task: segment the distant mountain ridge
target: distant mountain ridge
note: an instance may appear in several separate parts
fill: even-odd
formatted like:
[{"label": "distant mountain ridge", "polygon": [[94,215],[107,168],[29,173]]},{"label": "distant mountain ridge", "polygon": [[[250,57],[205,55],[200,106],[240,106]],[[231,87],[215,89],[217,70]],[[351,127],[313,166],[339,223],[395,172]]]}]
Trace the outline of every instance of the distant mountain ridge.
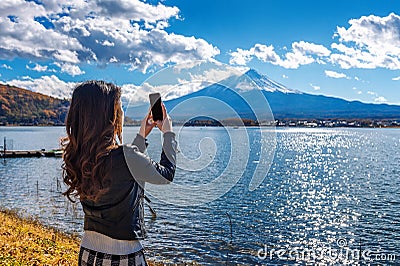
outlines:
[{"label": "distant mountain ridge", "polygon": [[[165,102],[167,109],[171,111],[174,119],[183,120],[208,114],[217,119],[232,119],[232,112],[227,112],[223,105],[232,107],[239,116],[244,119],[256,119],[254,111],[265,112],[266,108],[265,99],[266,99],[275,119],[395,119],[400,120],[400,106],[384,104],[371,104],[320,95],[309,94],[288,88],[251,69],[242,75],[233,76],[199,90]],[[0,125],[59,125],[63,124],[70,104],[68,100],[63,100],[17,87],[8,85],[0,84]],[[129,121],[142,119],[148,109],[148,104],[128,107],[125,113],[125,119]],[[185,105],[186,100],[190,103]],[[253,110],[250,108],[249,101]],[[174,108],[179,106],[183,108]]]},{"label": "distant mountain ridge", "polygon": [[0,84],[0,125],[18,124],[19,125],[53,125],[64,124],[69,105],[69,101],[59,99],[49,96],[13,86]]},{"label": "distant mountain ridge", "polygon": [[[262,92],[268,101],[275,118],[281,119],[284,118],[314,118],[318,119],[331,118],[347,118],[345,119],[362,118],[382,119],[385,118],[400,118],[400,106],[385,104],[381,104],[363,103],[359,101],[349,101],[339,98],[320,95],[315,95],[288,89],[284,87],[286,91],[281,89],[272,91],[261,85]],[[245,74],[250,76],[256,83],[265,80],[272,81],[265,76],[260,74],[256,71],[251,69]]]},{"label": "distant mountain ridge", "polygon": [[[290,89],[274,81],[252,69],[242,75],[238,76],[233,76],[199,90],[171,100],[165,101],[166,106],[169,110],[173,110],[174,117],[181,119],[193,118],[196,114],[203,115],[208,111],[209,114],[219,119],[230,118],[230,113],[227,113],[224,105],[232,106],[241,118],[250,119],[256,119],[255,114],[268,113],[266,99],[275,119],[335,119],[339,118],[348,119],[400,119],[400,106],[384,104],[375,104],[363,103],[359,101],[349,101],[339,98],[309,94],[295,90]],[[126,114],[133,119],[139,119],[147,111],[148,105],[129,107]],[[214,99],[219,101],[223,104],[219,104],[208,99]],[[185,105],[185,102],[191,103]]]}]

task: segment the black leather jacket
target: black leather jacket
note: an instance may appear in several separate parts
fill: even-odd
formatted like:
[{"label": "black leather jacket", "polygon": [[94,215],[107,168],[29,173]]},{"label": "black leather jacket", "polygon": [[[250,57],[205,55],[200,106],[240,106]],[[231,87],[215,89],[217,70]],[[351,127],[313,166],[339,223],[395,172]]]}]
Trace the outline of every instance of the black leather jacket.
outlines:
[{"label": "black leather jacket", "polygon": [[112,162],[112,168],[111,172],[112,178],[110,189],[96,202],[88,200],[82,200],[81,203],[85,214],[84,223],[84,230],[94,231],[108,236],[114,239],[125,240],[131,240],[142,239],[146,237],[146,232],[144,224],[144,186],[145,182],[157,184],[166,184],[172,181],[174,177],[176,165],[176,150],[177,144],[175,140],[175,134],[167,131],[164,135],[163,149],[159,163],[152,160],[144,153],[146,148],[145,139],[138,134],[132,144],[121,146],[111,152],[109,157]]}]

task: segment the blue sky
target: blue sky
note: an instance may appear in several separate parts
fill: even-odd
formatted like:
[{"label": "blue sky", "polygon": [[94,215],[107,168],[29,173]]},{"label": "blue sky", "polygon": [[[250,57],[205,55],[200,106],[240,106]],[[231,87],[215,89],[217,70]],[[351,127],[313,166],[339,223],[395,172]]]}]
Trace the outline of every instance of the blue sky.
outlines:
[{"label": "blue sky", "polygon": [[251,67],[290,88],[310,93],[321,94],[366,102],[400,104],[400,2],[384,0],[342,1],[282,1],[174,0],[141,2],[137,0],[97,1],[67,0],[55,1],[48,0],[32,1],[0,1],[0,81],[60,97],[68,95],[75,83],[89,79],[104,79],[114,82],[130,91],[159,69],[168,65],[199,59],[211,59],[235,66]]}]

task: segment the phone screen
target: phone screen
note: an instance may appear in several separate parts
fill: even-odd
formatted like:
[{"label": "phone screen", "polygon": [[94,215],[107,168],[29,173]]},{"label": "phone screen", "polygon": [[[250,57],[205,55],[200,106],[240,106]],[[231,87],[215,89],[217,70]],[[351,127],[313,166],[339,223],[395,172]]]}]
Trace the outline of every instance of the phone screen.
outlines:
[{"label": "phone screen", "polygon": [[161,97],[160,93],[150,93],[149,96],[151,108],[151,110],[154,122],[159,120],[162,121],[163,119],[163,114],[161,104]]}]

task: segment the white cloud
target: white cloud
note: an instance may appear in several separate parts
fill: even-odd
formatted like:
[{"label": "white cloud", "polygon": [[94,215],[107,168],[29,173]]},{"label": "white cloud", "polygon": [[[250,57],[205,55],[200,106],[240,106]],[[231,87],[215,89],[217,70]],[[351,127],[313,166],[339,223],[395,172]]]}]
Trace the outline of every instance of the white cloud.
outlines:
[{"label": "white cloud", "polygon": [[[197,61],[172,66],[164,69],[153,76],[149,77],[142,85],[126,84],[122,85],[122,100],[124,103],[129,102],[129,105],[136,105],[148,103],[148,94],[152,92],[160,92],[164,100],[170,100],[176,98],[195,92],[212,84],[218,83],[223,86],[234,89],[239,89],[243,90],[247,88],[241,86],[235,87],[238,83],[238,77],[242,76],[250,69],[246,67],[233,67],[219,62]],[[252,85],[253,90],[256,85],[249,77],[245,76],[239,80]],[[160,81],[159,76],[169,77]]]},{"label": "white cloud", "polygon": [[[136,85],[132,84],[125,84],[121,86],[121,94],[122,92],[121,99],[124,104],[130,103],[129,104],[129,105],[133,105],[136,103],[144,100],[144,95],[139,96],[137,95],[136,95],[138,90],[140,87]],[[140,100],[138,99],[139,97],[140,99]]]},{"label": "white cloud", "polygon": [[284,74],[281,76],[285,79],[289,78],[288,77],[288,76]]},{"label": "white cloud", "polygon": [[2,68],[9,70],[10,70],[14,69],[10,66],[6,64],[2,64],[1,67]]},{"label": "white cloud", "polygon": [[238,48],[237,49],[235,52],[232,52],[230,53],[231,57],[229,61],[230,64],[242,65],[246,65],[250,60],[252,60],[254,54],[253,52],[249,50],[245,50]]},{"label": "white cloud", "polygon": [[72,82],[65,82],[61,80],[55,75],[49,76],[43,76],[39,78],[35,79],[28,76],[26,76],[21,80],[16,79],[5,82],[3,80],[3,83],[31,90],[31,91],[38,92],[43,94],[52,96],[58,98],[70,98],[72,94],[72,90],[76,84]]},{"label": "white cloud", "polygon": [[255,57],[259,60],[290,69],[295,69],[302,65],[310,64],[315,62],[319,63],[323,63],[323,58],[328,57],[331,53],[329,49],[328,49],[322,45],[301,41],[292,43],[292,47],[291,51],[286,53],[283,57],[279,56],[275,51],[272,45],[255,44],[254,46],[247,50],[237,48],[236,51],[230,53],[231,57],[229,63],[231,64],[244,65]]},{"label": "white cloud", "polygon": [[104,46],[108,46],[113,47],[115,44],[113,42],[106,40],[101,44]]},{"label": "white cloud", "polygon": [[249,50],[250,53],[260,60],[264,62],[268,62],[275,63],[279,62],[281,60],[274,50],[274,47],[271,45],[268,46],[260,44],[257,44]]},{"label": "white cloud", "polygon": [[109,61],[111,63],[117,63],[118,61],[118,59],[114,56],[110,58]]},{"label": "white cloud", "polygon": [[376,98],[375,97],[374,101],[379,103],[383,103],[388,101],[387,100],[385,97],[381,96],[380,96]]},{"label": "white cloud", "polygon": [[156,6],[153,6],[138,0],[132,0],[128,1],[120,0],[115,1],[98,1],[97,8],[102,16],[114,16],[123,17],[124,19],[138,21],[143,20],[148,23],[155,23],[161,21],[166,20],[172,17],[178,18],[179,9],[176,7],[169,7],[164,5],[160,3]]},{"label": "white cloud", "polygon": [[392,78],[393,81],[399,81],[400,80],[400,76]]},{"label": "white cloud", "polygon": [[357,89],[357,87],[353,87],[352,89],[359,95],[362,94],[362,91]]},{"label": "white cloud", "polygon": [[146,82],[140,85],[140,86],[132,84],[125,84],[121,86],[122,94],[121,98],[123,102],[129,102],[129,106],[133,106],[142,104],[148,102],[148,95],[151,93],[155,92],[159,92],[163,95],[165,94],[164,93],[174,88],[174,85],[166,85],[154,86]]},{"label": "white cloud", "polygon": [[294,42],[292,45],[292,47],[294,51],[297,51],[303,54],[307,54],[319,56],[329,56],[331,53],[331,51],[324,46],[322,45],[301,41],[299,42]]},{"label": "white cloud", "polygon": [[[180,80],[183,82],[199,82],[208,83],[208,85],[214,84],[233,76],[240,76],[242,75],[250,69],[243,67],[222,66],[221,68],[211,68],[200,72],[194,73],[190,73],[189,71],[190,79],[191,80]],[[222,85],[226,85],[228,84],[224,84]]]},{"label": "white cloud", "polygon": [[53,52],[53,57],[58,60],[62,62],[64,62],[76,64],[80,62],[80,61],[78,58],[78,54],[76,51],[64,50],[59,50],[54,53]]},{"label": "white cloud", "polygon": [[[18,57],[30,59],[44,59],[63,64],[77,64],[88,61],[103,65],[110,63],[110,58],[116,58],[111,61],[126,65],[144,72],[151,66],[156,65],[162,66],[168,63],[179,63],[192,60],[211,58],[220,53],[218,49],[204,40],[199,38],[185,36],[168,32],[163,29],[169,26],[168,19],[179,18],[179,8],[172,6],[167,6],[162,3],[154,5],[136,0],[127,1],[123,0],[109,1],[55,0],[29,1],[15,0],[15,1],[0,1],[0,58],[7,59]],[[72,67],[68,65],[69,69],[66,73],[77,75],[79,66]]]},{"label": "white cloud", "polygon": [[121,98],[122,102],[129,106],[134,106],[143,104],[148,103],[148,97],[149,93],[156,92],[160,92],[164,100],[168,100],[176,98],[193,92],[200,89],[204,88],[204,85],[210,85],[208,83],[204,84],[200,81],[196,82],[189,82],[185,80],[179,80],[179,84],[166,84],[157,86],[147,83],[145,83],[140,86],[133,84],[125,84],[121,86],[122,92]]},{"label": "white cloud", "polygon": [[[125,84],[121,86],[122,90],[122,97],[124,102],[130,101],[130,105],[144,104],[148,102],[148,94],[152,92],[160,92],[164,100],[170,100],[176,98],[195,92],[212,84],[219,83],[219,84],[233,89],[235,84],[237,86],[237,77],[241,76],[250,69],[246,67],[235,67],[215,62],[211,63],[207,61],[195,61],[183,64],[171,66],[171,67],[164,69],[161,75],[173,77],[170,81],[163,80],[162,85],[154,85],[159,84],[159,80],[150,77],[147,81],[140,86],[132,84]],[[244,87],[238,85],[236,88],[245,89]],[[158,73],[155,77],[160,76]],[[254,88],[254,83],[251,88]]]},{"label": "white cloud", "polygon": [[309,85],[315,90],[320,90],[320,86],[314,85],[310,83]]},{"label": "white cloud", "polygon": [[194,92],[202,89],[210,85],[210,83],[206,81],[202,80],[195,80],[191,81],[183,80],[179,80],[179,84],[177,84],[177,86],[169,88],[166,90],[165,99],[168,100],[174,99]]},{"label": "white cloud", "polygon": [[400,69],[400,16],[393,13],[385,17],[381,17],[373,15],[363,17],[349,20],[350,28],[341,27],[337,27],[337,31],[335,35],[338,39],[339,43],[333,43],[330,48],[338,50],[330,56],[331,62],[340,65],[343,69],[354,68],[361,68],[372,69],[380,67],[390,69]]},{"label": "white cloud", "polygon": [[[39,72],[43,72],[48,71],[48,66],[46,65],[42,65],[36,64],[32,67],[28,65],[26,65],[26,68],[29,70],[31,70]],[[55,70],[50,70],[53,71]]]},{"label": "white cloud", "polygon": [[[64,34],[51,29],[47,29],[41,24],[35,21],[33,15],[29,13],[30,9],[25,9],[25,4],[17,5],[15,10],[4,10],[4,1],[0,6],[0,24],[3,24],[0,28],[0,49],[3,59],[8,59],[16,57],[35,58],[53,58],[52,54],[56,51],[64,50],[73,51],[80,51],[85,50],[76,38]],[[14,16],[19,13],[17,22],[8,18],[8,16]],[[26,5],[36,5],[33,1]]]},{"label": "white cloud", "polygon": [[326,70],[324,71],[326,76],[332,78],[337,78],[335,79],[344,78],[349,79],[349,78],[346,74],[333,71],[329,70]]},{"label": "white cloud", "polygon": [[79,67],[79,66],[73,64],[67,63],[60,63],[56,62],[55,65],[59,67],[60,67],[61,71],[62,72],[66,73],[72,76],[75,76],[85,74],[85,71],[82,71]]},{"label": "white cloud", "polygon": [[330,46],[331,50],[322,45],[301,41],[292,43],[292,48],[283,47],[284,54],[278,55],[275,51],[273,45],[256,44],[248,50],[238,48],[234,51],[230,53],[230,64],[244,65],[254,58],[276,65],[286,68],[298,68],[299,66],[313,63],[324,64],[328,62],[339,66],[343,69],[357,68],[368,69],[383,68],[395,70],[400,68],[400,16],[394,13],[392,13],[385,17],[371,15],[349,20],[350,27],[337,27],[336,32],[333,36],[335,40]]}]

